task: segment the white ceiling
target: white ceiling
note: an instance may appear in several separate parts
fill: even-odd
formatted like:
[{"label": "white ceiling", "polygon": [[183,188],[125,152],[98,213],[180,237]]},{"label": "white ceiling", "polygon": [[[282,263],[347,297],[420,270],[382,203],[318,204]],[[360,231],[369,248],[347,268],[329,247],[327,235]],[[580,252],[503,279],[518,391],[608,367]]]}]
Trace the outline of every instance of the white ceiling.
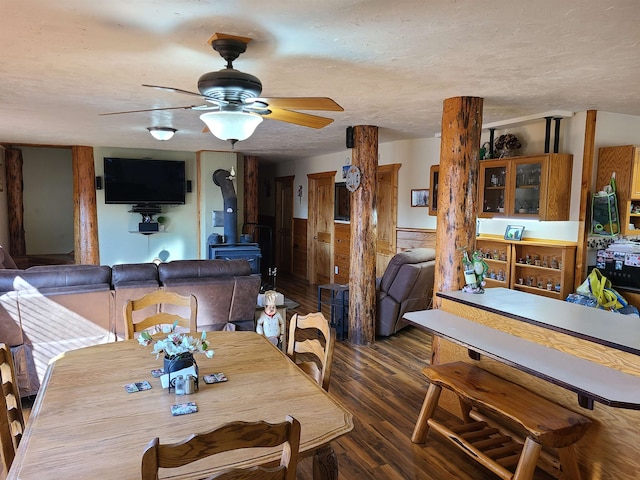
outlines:
[{"label": "white ceiling", "polygon": [[[432,136],[440,131],[443,99],[458,96],[484,97],[484,123],[556,110],[577,112],[589,109],[640,116],[640,2],[633,0],[118,0],[101,1],[73,0],[2,0],[0,38],[0,144],[84,145],[193,151],[230,149],[230,145],[203,131],[198,111],[180,110],[99,116],[106,112],[199,104],[197,98],[140,86],[145,83],[196,91],[199,75],[224,68],[224,61],[206,42],[215,31],[253,38],[233,67],[258,77],[263,83],[263,96],[330,96],[344,108],[344,112],[325,112],[336,121],[320,131],[266,119],[251,138],[236,145],[236,151],[274,161],[341,151],[345,148],[345,127],[352,125],[380,126],[380,142]],[[156,125],[179,129],[172,141],[154,141],[145,128]]]}]

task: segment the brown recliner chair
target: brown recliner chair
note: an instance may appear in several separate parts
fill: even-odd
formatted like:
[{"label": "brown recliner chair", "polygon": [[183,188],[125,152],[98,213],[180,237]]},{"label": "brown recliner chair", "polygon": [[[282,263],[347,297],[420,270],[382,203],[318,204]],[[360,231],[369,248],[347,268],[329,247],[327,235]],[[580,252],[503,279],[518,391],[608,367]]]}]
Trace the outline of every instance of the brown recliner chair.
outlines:
[{"label": "brown recliner chair", "polygon": [[417,248],[398,253],[390,261],[382,277],[377,280],[377,300],[376,335],[383,336],[390,336],[409,324],[402,318],[406,312],[428,309],[431,300],[434,281],[435,263],[435,250],[431,248]]}]

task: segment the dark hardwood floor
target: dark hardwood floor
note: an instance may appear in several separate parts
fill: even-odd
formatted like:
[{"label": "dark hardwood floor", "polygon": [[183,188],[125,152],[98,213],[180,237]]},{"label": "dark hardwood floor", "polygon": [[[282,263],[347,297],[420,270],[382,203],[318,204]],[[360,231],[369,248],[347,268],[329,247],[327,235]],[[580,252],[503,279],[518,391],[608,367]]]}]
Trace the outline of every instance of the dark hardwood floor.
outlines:
[{"label": "dark hardwood floor", "polygon": [[[411,442],[410,437],[427,389],[427,382],[420,371],[430,360],[431,335],[414,327],[407,327],[397,334],[386,338],[380,338],[371,346],[357,346],[345,341],[336,341],[329,392],[341,401],[354,417],[354,430],[332,443],[338,458],[341,480],[380,479],[444,480],[449,479],[474,480],[494,480],[499,478],[447,443],[437,433],[430,433],[425,444],[417,446]],[[290,277],[278,276],[276,289],[301,305],[295,309],[287,311],[288,320],[295,313],[304,314],[317,311],[317,287]],[[306,459],[299,464],[297,480],[312,480],[312,459]],[[440,409],[435,417],[449,425],[456,425],[460,421]],[[535,480],[546,480],[554,478],[538,469]],[[322,312],[329,318],[328,310]]]}]

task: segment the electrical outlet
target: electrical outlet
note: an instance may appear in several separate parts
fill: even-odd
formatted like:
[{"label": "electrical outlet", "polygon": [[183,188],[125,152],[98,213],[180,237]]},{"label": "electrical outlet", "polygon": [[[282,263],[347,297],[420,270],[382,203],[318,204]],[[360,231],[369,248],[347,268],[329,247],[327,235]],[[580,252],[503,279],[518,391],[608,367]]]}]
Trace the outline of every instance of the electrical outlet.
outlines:
[{"label": "electrical outlet", "polygon": [[340,272],[337,270],[339,270],[337,265],[335,266],[334,267],[334,273],[337,274]]}]

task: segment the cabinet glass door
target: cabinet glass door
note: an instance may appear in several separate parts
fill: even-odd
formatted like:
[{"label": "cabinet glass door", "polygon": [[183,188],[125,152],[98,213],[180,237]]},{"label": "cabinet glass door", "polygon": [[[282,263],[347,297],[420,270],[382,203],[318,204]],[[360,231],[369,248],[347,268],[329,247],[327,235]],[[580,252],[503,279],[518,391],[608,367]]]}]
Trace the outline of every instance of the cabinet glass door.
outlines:
[{"label": "cabinet glass door", "polygon": [[541,181],[543,177],[542,170],[543,165],[542,162],[532,162],[530,161],[521,163],[516,161],[513,166],[515,177],[514,214],[521,214],[540,215],[540,201]]},{"label": "cabinet glass door", "polygon": [[485,216],[495,216],[504,215],[505,211],[505,204],[507,200],[506,194],[507,174],[507,162],[496,162],[486,163],[480,167],[480,178],[481,182],[480,186],[481,200],[481,213],[486,214]]}]

